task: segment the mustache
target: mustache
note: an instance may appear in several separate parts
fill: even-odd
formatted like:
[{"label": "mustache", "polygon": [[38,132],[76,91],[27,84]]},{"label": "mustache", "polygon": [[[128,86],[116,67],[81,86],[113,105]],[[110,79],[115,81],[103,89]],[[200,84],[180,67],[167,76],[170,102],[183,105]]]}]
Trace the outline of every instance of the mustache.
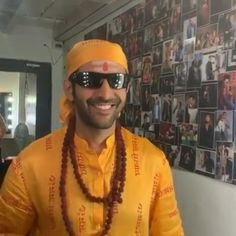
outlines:
[{"label": "mustache", "polygon": [[116,105],[116,106],[120,104],[121,100],[119,98],[115,98],[105,99],[102,97],[98,97],[96,98],[90,98],[86,101],[91,105],[93,105],[102,104],[100,103],[105,104],[112,104]]}]

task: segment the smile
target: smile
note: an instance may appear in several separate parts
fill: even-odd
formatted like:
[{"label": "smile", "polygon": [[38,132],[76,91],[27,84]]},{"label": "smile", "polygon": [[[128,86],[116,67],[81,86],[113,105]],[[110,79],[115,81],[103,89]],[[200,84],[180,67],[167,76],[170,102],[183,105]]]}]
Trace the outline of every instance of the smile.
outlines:
[{"label": "smile", "polygon": [[112,108],[112,107],[116,105],[114,104],[94,104],[94,108],[95,107],[102,110],[108,110]]}]

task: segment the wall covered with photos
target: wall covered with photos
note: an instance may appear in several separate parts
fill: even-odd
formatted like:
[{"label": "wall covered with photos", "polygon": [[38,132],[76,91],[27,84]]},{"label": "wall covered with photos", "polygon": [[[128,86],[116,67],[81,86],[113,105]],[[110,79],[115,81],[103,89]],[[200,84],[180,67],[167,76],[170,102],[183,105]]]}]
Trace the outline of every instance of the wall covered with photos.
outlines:
[{"label": "wall covered with photos", "polygon": [[236,184],[236,134],[235,130],[236,116],[236,0],[146,0],[129,9],[113,19],[85,35],[85,39],[94,38],[108,39],[120,43],[128,56],[130,73],[133,77],[132,84],[125,108],[121,116],[121,123],[137,134],[148,138],[165,152],[171,166],[202,174],[221,181]]}]

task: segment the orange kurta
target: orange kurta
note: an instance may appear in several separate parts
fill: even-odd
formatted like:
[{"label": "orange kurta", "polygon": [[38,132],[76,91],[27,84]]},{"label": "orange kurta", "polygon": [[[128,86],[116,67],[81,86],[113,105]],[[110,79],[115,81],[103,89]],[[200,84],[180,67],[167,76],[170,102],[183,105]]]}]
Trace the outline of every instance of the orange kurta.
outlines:
[{"label": "orange kurta", "polygon": [[[59,193],[59,187],[61,163],[61,149],[65,132],[63,128],[33,143],[20,153],[9,169],[0,193],[0,233],[12,233],[24,235],[30,231],[35,235],[55,236],[62,235],[67,235],[62,217]],[[125,187],[122,195],[123,203],[117,205],[114,209],[114,217],[109,235],[116,236],[124,235],[129,236],[133,235],[144,236],[184,236],[182,225],[177,206],[170,167],[163,153],[146,139],[137,136],[122,128],[127,154],[127,169]],[[116,150],[114,134],[107,139],[107,147],[99,156],[89,148],[85,140],[75,136],[75,142],[78,165],[84,181],[93,195],[102,196],[110,191],[110,181],[113,170]],[[67,191],[67,201],[69,216],[77,235],[99,235],[103,226],[106,210],[102,204],[92,203],[85,198],[75,179],[71,163],[69,161],[66,187]]]}]

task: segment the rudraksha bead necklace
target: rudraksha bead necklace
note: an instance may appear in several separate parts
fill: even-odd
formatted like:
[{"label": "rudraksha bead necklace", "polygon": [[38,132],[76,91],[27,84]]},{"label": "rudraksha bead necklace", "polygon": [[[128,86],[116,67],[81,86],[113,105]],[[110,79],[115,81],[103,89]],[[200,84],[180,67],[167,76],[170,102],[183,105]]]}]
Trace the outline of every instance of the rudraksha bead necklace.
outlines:
[{"label": "rudraksha bead necklace", "polygon": [[61,206],[62,214],[66,229],[70,236],[74,236],[76,235],[73,229],[71,221],[70,221],[67,209],[66,182],[68,160],[68,156],[70,157],[73,168],[74,174],[78,184],[86,198],[91,202],[103,204],[107,207],[106,217],[104,226],[102,231],[101,236],[106,236],[111,227],[113,216],[113,209],[116,203],[122,203],[122,193],[124,189],[126,177],[126,153],[124,141],[121,132],[121,127],[118,121],[115,130],[116,146],[116,152],[115,167],[111,181],[111,189],[107,196],[99,197],[92,195],[88,188],[84,182],[80,173],[75,152],[74,140],[75,128],[75,116],[70,121],[66,132],[63,144],[62,151],[61,175],[59,188],[61,200]]}]

